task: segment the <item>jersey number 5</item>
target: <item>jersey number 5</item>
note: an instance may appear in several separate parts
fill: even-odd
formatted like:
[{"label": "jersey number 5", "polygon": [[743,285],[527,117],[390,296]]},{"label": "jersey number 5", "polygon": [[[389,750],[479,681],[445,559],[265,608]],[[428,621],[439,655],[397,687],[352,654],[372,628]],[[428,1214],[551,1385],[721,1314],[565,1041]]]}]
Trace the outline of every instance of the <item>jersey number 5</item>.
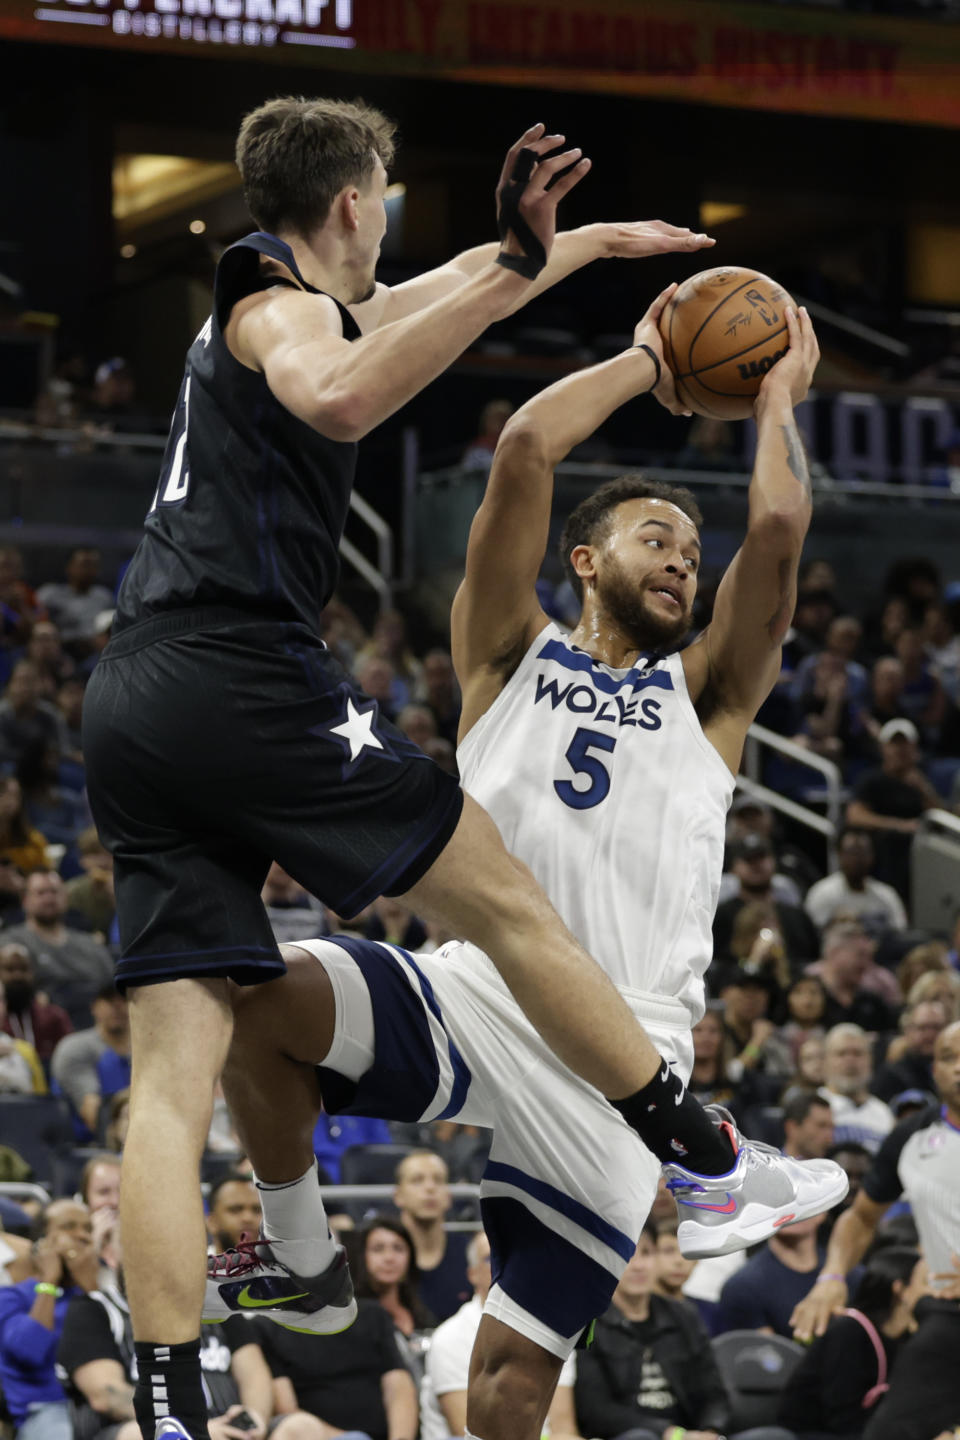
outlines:
[{"label": "jersey number 5", "polygon": [[611,734],[579,727],[566,752],[565,757],[575,774],[588,776],[589,784],[585,787],[577,788],[570,780],[559,780],[554,782],[555,791],[564,804],[576,809],[591,808],[601,803],[606,797],[610,788],[610,775],[602,759],[589,753],[592,749],[611,753],[614,749],[617,737]]}]

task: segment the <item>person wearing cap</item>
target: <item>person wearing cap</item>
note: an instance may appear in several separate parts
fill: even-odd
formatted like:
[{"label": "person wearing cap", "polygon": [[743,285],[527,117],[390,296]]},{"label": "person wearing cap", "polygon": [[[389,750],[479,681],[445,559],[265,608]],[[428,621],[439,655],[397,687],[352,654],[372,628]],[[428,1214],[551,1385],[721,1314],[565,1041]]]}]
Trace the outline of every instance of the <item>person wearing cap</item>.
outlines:
[{"label": "person wearing cap", "polygon": [[[734,797],[729,810],[726,837],[729,857],[735,855],[742,841],[750,835],[758,834],[773,843],[774,816],[770,806],[749,794],[738,792]],[[772,879],[772,887],[775,898],[789,904],[800,905],[802,897],[801,887],[793,876],[778,868]],[[722,903],[736,895],[739,890],[739,882],[732,870],[726,869],[721,878],[718,902]],[[777,850],[778,867],[782,865],[783,855]],[[804,887],[810,880],[803,876]]]},{"label": "person wearing cap", "polygon": [[846,811],[846,825],[872,831],[876,842],[878,876],[892,885],[904,899],[909,895],[909,856],[911,839],[918,829],[920,818],[926,810],[939,807],[944,803],[918,766],[919,733],[913,722],[905,718],[894,718],[882,726],[877,737],[881,750],[881,767],[865,774],[858,783]]},{"label": "person wearing cap", "polygon": [[868,831],[847,826],[840,834],[837,844],[838,868],[811,886],[804,900],[804,907],[813,922],[821,931],[837,918],[855,917],[875,937],[889,930],[904,931],[907,925],[907,916],[902,900],[894,888],[874,878],[871,873],[876,859],[874,843]]},{"label": "person wearing cap", "polygon": [[948,1023],[950,1018],[942,1001],[927,1000],[905,1006],[900,1019],[900,1027],[906,1045],[902,1054],[895,1061],[887,1061],[878,1068],[870,1087],[873,1094],[886,1101],[906,1090],[915,1089],[929,1091],[934,1089],[933,1074],[933,1060],[938,1036]]},{"label": "person wearing cap", "polygon": [[75,656],[83,656],[89,651],[98,615],[113,606],[113,594],[99,580],[101,557],[98,549],[91,547],[79,547],[72,551],[66,565],[64,581],[44,584],[38,591],[38,598],[59,630],[64,649]]},{"label": "person wearing cap", "polygon": [[68,907],[66,887],[61,877],[54,871],[38,870],[27,876],[22,899],[24,922],[4,930],[4,942],[21,944],[27,949],[35,967],[39,985],[53,1002],[64,1008],[75,1026],[89,1024],[91,1003],[102,987],[113,980],[113,959],[108,949],[92,936],[65,924]]},{"label": "person wearing cap", "polygon": [[752,901],[772,902],[788,959],[794,967],[815,957],[819,949],[819,939],[815,927],[801,906],[785,903],[777,897],[773,884],[776,867],[776,859],[771,841],[763,835],[754,833],[746,836],[737,847],[732,864],[738,887],[735,894],[718,905],[713,928],[715,957],[725,960],[732,959],[731,943],[735,919],[742,906]]},{"label": "person wearing cap", "polygon": [[111,982],[103,985],[91,1006],[94,1026],[65,1037],[54,1052],[51,1070],[56,1087],[67,1099],[86,1132],[96,1135],[102,1100],[130,1085],[130,1034],[127,1002]]}]

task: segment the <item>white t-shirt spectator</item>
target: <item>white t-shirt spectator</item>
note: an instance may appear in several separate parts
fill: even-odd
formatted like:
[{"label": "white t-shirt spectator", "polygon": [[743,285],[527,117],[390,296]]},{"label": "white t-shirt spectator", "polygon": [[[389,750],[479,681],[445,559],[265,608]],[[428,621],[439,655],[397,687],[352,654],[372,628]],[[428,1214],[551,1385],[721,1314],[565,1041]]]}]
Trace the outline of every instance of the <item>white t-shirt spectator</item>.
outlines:
[{"label": "white t-shirt spectator", "polygon": [[[483,1311],[482,1301],[476,1294],[434,1331],[426,1356],[425,1373],[421,1388],[421,1417],[420,1440],[446,1440],[450,1433],[438,1400],[439,1396],[453,1392],[465,1392],[468,1387],[470,1359]],[[558,1381],[559,1387],[573,1387],[576,1377],[575,1352],[564,1363]]]},{"label": "white t-shirt spectator", "polygon": [[893,887],[868,876],[862,890],[852,890],[843,872],[837,871],[812,884],[803,903],[810,917],[822,931],[837,915],[854,916],[873,934],[888,929],[905,930],[907,918],[902,900]]},{"label": "white t-shirt spectator", "polygon": [[62,582],[51,582],[41,586],[37,593],[38,601],[48,612],[52,621],[57,625],[64,643],[91,639],[95,633],[97,617],[104,611],[113,607],[114,597],[110,590],[97,583],[84,592],[77,592],[70,584]]},{"label": "white t-shirt spectator", "polygon": [[834,1125],[834,1146],[850,1141],[862,1144],[872,1155],[878,1151],[882,1142],[896,1122],[889,1105],[871,1094],[859,1105],[850,1097],[841,1095],[822,1087],[818,1092],[830,1104]]}]

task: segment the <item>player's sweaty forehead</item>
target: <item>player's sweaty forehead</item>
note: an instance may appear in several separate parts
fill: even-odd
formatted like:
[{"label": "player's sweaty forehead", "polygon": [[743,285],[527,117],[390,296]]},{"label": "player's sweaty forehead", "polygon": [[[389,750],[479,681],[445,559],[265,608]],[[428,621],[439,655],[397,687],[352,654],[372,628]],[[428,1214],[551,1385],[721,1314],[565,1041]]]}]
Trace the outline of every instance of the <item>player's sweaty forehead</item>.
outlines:
[{"label": "player's sweaty forehead", "polygon": [[[675,504],[665,499],[653,497],[625,500],[619,508],[622,514],[622,522],[638,528],[650,522],[657,522],[651,525],[651,533],[663,526],[670,526],[677,543],[682,546],[691,544],[700,549],[699,533],[689,516]],[[665,529],[660,532],[666,536]]]}]

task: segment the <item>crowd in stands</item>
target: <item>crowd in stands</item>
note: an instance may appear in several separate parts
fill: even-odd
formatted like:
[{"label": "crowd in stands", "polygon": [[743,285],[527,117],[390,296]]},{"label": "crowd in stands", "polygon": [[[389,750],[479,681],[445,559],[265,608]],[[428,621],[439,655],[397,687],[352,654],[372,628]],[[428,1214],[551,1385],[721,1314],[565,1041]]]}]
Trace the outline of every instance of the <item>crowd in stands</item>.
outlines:
[{"label": "crowd in stands", "polygon": [[[911,919],[909,848],[926,809],[957,807],[960,760],[960,619],[952,588],[923,560],[895,566],[869,614],[849,614],[829,566],[814,560],[805,567],[781,677],[762,719],[839,766],[846,795],[845,825],[830,855],[748,792],[731,807],[705,1014],[694,1030],[693,1093],[729,1107],[746,1133],[802,1158],[836,1157],[857,1192],[885,1138],[902,1119],[937,1103],[931,1062],[938,1034],[960,1015],[960,916],[951,934],[918,931]],[[35,1213],[0,1196],[0,1383],[12,1427],[30,1440],[135,1440],[130,1402],[132,1357],[117,1213],[117,1167],[125,1132],[130,1067],[127,1005],[111,983],[117,936],[111,864],[87,812],[79,728],[84,685],[110,631],[114,597],[94,549],[74,551],[60,580],[28,575],[22,556],[8,547],[0,560],[0,1179],[29,1179],[3,1104],[53,1093],[69,1122],[56,1164],[31,1166],[56,1199]],[[322,1344],[261,1322],[234,1321],[203,1338],[214,1440],[260,1440],[274,1422],[288,1440],[325,1440],[342,1433],[378,1440],[432,1440],[463,1432],[468,1358],[491,1272],[475,1201],[452,1202],[448,1182],[480,1180],[490,1136],[446,1120],[427,1126],[323,1115],[314,1142],[324,1178],[335,1184],[384,1178],[382,1165],[401,1155],[392,1205],[335,1201],[333,1221],[349,1239],[362,1307],[357,1326]],[[691,1265],[678,1251],[674,1201],[663,1192],[593,1345],[565,1366],[550,1418],[551,1434],[599,1438],[744,1435],[756,1440],[861,1434],[880,1400],[875,1335],[894,1384],[897,1354],[925,1285],[911,1216],[898,1208],[852,1281],[861,1300],[802,1360],[756,1425],[747,1425],[717,1347],[743,1329],[790,1350],[790,1313],[816,1281],[834,1214],[784,1229],[754,1253]],[[460,697],[448,649],[412,644],[403,614],[384,610],[369,628],[338,598],[324,615],[325,641],[404,733],[453,773]],[[275,864],[265,878],[263,899],[278,942],[343,931],[427,951],[453,938],[386,897],[358,916],[337,916]],[[219,1096],[205,1161],[211,1246],[220,1251],[258,1228],[259,1198]],[[778,761],[764,780],[804,804],[820,803],[796,768]],[[559,621],[572,619],[564,588],[541,585],[542,602]]]}]

